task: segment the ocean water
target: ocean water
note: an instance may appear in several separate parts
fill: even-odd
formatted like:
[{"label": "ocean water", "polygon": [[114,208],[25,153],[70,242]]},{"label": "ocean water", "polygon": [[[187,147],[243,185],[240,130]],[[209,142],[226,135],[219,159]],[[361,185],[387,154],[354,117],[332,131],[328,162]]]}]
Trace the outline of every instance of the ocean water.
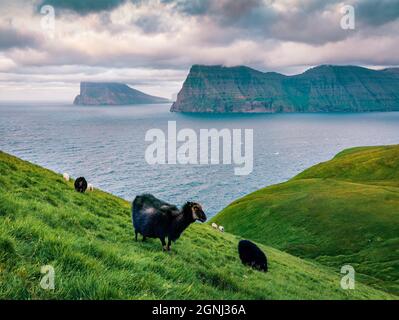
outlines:
[{"label": "ocean water", "polygon": [[[137,194],[150,193],[171,203],[181,205],[186,201],[199,201],[210,218],[234,200],[260,188],[285,181],[312,165],[329,159],[345,148],[357,146],[399,144],[399,113],[331,114],[298,114],[192,115],[169,113],[170,104],[111,107],[83,107],[63,104],[15,103],[0,103],[0,150],[7,152],[60,173],[67,172],[73,177],[84,176],[97,187],[131,201]],[[191,128],[197,132],[201,129],[254,129],[254,171],[248,176],[234,176],[234,165],[164,165],[150,166],[145,160],[145,151],[150,143],[145,141],[145,133],[152,128],[160,128],[166,132],[168,121],[176,121],[178,129]]]}]

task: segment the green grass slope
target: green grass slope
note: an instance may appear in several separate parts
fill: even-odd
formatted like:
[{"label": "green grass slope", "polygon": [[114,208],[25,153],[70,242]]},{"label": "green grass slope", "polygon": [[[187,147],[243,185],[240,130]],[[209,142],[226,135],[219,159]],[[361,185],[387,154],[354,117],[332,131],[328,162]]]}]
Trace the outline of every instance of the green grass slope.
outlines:
[{"label": "green grass slope", "polygon": [[361,281],[392,293],[399,294],[399,146],[388,146],[384,147],[369,147],[349,149],[339,154],[332,160],[312,167],[288,182],[268,187],[233,202],[212,220],[225,226],[226,231],[269,245],[299,257],[311,259],[339,270],[345,264],[351,264],[357,272]]},{"label": "green grass slope", "polygon": [[[79,194],[74,191],[72,182],[64,182],[61,176],[49,171],[0,152],[0,299],[7,299],[396,299],[393,295],[359,284],[354,291],[345,291],[340,288],[340,275],[327,268],[312,262],[307,262],[272,248],[261,246],[267,252],[270,262],[270,272],[266,274],[255,271],[241,265],[236,252],[238,238],[232,235],[219,233],[208,225],[193,224],[172,248],[172,253],[162,252],[159,240],[134,243],[130,215],[130,204],[124,200],[97,190],[91,193]],[[55,291],[44,290],[38,285],[42,276],[40,270],[42,265],[52,265],[55,269]]]},{"label": "green grass slope", "polygon": [[305,171],[293,179],[300,179],[321,178],[325,179],[329,178],[351,182],[378,185],[399,187],[399,146],[383,146],[381,147],[362,147],[349,149],[345,150],[337,155],[331,160],[327,162],[319,164]]}]

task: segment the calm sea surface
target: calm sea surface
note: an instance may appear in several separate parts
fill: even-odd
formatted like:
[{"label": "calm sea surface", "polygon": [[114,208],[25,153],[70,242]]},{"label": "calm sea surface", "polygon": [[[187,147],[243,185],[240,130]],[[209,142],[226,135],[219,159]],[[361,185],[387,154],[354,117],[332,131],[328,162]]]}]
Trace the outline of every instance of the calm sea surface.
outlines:
[{"label": "calm sea surface", "polygon": [[[355,146],[393,144],[399,144],[399,113],[341,114],[288,114],[266,115],[188,115],[169,113],[170,105],[154,105],[111,107],[82,107],[58,104],[13,104],[0,103],[0,150],[7,152],[60,173],[67,172],[73,177],[84,176],[97,187],[131,201],[137,194],[151,193],[169,202],[180,205],[189,200],[201,202],[208,216],[212,216],[235,199],[265,186],[285,181],[310,166],[329,159],[343,149]],[[177,121],[177,129],[192,128],[199,133],[199,129],[248,128],[254,130],[254,171],[248,176],[234,176],[234,165],[175,165],[151,166],[146,163],[144,156],[148,144],[144,139],[147,129],[160,128],[166,132],[168,121]]]}]

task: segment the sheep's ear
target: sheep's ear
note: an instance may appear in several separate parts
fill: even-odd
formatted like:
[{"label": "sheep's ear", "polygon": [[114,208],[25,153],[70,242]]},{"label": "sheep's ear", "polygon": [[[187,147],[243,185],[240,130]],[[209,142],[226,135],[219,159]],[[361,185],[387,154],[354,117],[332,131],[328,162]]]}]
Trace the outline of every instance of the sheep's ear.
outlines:
[{"label": "sheep's ear", "polygon": [[193,202],[187,202],[186,204],[190,207],[194,206],[193,205]]}]

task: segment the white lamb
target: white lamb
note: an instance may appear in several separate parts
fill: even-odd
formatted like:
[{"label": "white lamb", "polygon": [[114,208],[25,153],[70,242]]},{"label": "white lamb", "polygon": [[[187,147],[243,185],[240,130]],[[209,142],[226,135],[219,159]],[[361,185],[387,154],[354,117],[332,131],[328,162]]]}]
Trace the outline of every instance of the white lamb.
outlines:
[{"label": "white lamb", "polygon": [[93,185],[89,183],[87,189],[87,191],[91,191],[90,192],[94,191],[94,186]]},{"label": "white lamb", "polygon": [[64,173],[63,175],[63,179],[68,182],[70,179],[70,177],[68,173]]},{"label": "white lamb", "polygon": [[224,227],[223,226],[219,226],[219,230],[222,232],[224,232]]},{"label": "white lamb", "polygon": [[212,226],[214,229],[218,229],[218,225],[216,223],[212,223]]}]

